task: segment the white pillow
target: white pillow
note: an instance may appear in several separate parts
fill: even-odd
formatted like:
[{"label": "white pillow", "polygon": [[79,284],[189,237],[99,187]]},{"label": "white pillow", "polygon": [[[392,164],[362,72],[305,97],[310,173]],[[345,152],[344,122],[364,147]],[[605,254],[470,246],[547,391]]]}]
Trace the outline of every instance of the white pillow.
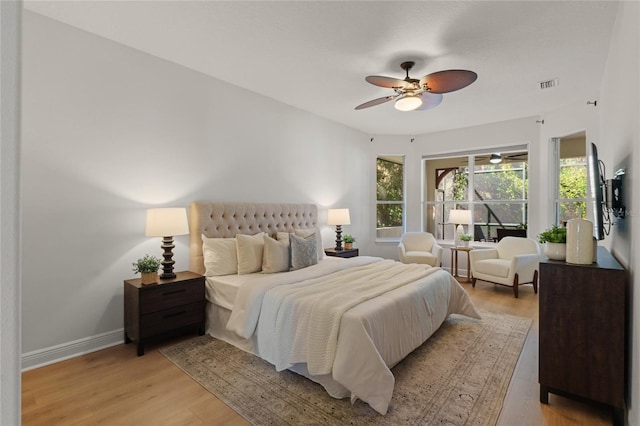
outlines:
[{"label": "white pillow", "polygon": [[322,260],[324,254],[321,235],[319,228],[315,227],[314,228],[302,229],[295,229],[294,231],[295,235],[306,239],[308,237],[315,234],[317,253],[317,257],[318,261]]},{"label": "white pillow", "polygon": [[262,268],[264,241],[263,237],[266,234],[263,232],[253,235],[236,234],[237,248],[238,274],[246,274],[260,272]]},{"label": "white pillow", "polygon": [[290,247],[288,233],[287,235],[287,240],[276,240],[267,235],[263,236],[264,244],[264,249],[262,267],[262,273],[272,273],[289,271],[290,265]]},{"label": "white pillow", "polygon": [[205,271],[205,276],[215,276],[236,274],[238,270],[237,251],[235,238],[208,238],[202,234],[203,246],[203,252]]},{"label": "white pillow", "polygon": [[317,252],[317,240],[313,235],[313,234],[306,238],[299,237],[294,234],[290,234],[291,256],[291,266],[290,270],[293,271],[307,267],[318,263]]}]

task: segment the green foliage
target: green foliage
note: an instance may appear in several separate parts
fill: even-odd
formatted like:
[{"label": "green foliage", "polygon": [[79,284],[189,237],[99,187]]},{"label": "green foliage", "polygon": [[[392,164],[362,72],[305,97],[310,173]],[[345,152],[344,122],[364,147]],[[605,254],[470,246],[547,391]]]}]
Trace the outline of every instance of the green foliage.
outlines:
[{"label": "green foliage", "polygon": [[558,227],[557,225],[553,225],[552,228],[546,230],[539,234],[538,238],[540,243],[547,243],[545,242],[554,243],[566,243],[566,227]]},{"label": "green foliage", "polygon": [[[559,199],[585,199],[587,196],[587,167],[583,164],[585,160],[580,158],[571,158],[562,160],[562,165],[559,176]],[[562,220],[568,220],[574,218],[586,218],[587,209],[585,201],[577,201],[575,202],[568,202],[562,203]]]},{"label": "green foliage", "polygon": [[157,272],[161,265],[161,260],[153,256],[147,254],[136,262],[132,263],[133,267],[133,273],[150,273]]},{"label": "green foliage", "polygon": [[378,201],[398,201],[398,203],[388,204],[379,204],[377,207],[377,228],[402,226],[404,185],[403,182],[403,165],[378,158],[377,161],[377,185],[376,189]]},{"label": "green foliage", "polygon": [[463,168],[454,171],[453,180],[453,189],[452,187],[453,195],[453,200],[459,201],[463,201],[468,199],[468,170]]},{"label": "green foliage", "polygon": [[471,241],[473,240],[473,236],[469,234],[463,234],[460,236],[460,240],[463,241]]},{"label": "green foliage", "polygon": [[348,234],[344,234],[346,235],[342,236],[342,241],[346,243],[353,243],[356,241],[355,237],[352,236]]}]

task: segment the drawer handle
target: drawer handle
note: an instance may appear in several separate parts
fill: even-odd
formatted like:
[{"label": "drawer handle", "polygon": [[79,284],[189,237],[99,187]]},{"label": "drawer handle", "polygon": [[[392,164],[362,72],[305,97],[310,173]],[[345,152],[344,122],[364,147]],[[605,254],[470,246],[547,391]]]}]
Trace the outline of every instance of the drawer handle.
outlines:
[{"label": "drawer handle", "polygon": [[186,312],[186,310],[183,310],[178,312],[170,314],[167,314],[163,316],[163,319],[166,319],[179,316],[185,314]]},{"label": "drawer handle", "polygon": [[163,296],[167,296],[175,294],[180,293],[186,292],[186,289],[182,288],[184,289],[179,289],[171,291],[164,292],[163,295]]}]

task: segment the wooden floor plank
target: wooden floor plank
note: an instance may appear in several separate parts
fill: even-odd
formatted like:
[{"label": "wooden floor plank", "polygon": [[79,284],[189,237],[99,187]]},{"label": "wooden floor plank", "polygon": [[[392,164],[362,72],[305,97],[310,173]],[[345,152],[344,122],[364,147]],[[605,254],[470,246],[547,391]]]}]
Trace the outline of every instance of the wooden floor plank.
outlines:
[{"label": "wooden floor plank", "polygon": [[[135,345],[120,345],[23,373],[22,378],[22,421],[25,426],[85,425],[90,424],[118,425],[122,424],[149,425],[248,425],[244,419],[189,377],[158,352],[159,348],[177,343],[181,338],[148,347],[144,356],[137,358]],[[533,324],[512,378],[498,424],[502,426],[538,426],[611,425],[610,411],[550,394],[549,405],[539,404],[538,365],[538,298],[529,286],[522,286],[518,299],[514,298],[510,288],[478,282],[475,289],[463,282],[465,289],[479,308],[489,311],[533,318]]]}]

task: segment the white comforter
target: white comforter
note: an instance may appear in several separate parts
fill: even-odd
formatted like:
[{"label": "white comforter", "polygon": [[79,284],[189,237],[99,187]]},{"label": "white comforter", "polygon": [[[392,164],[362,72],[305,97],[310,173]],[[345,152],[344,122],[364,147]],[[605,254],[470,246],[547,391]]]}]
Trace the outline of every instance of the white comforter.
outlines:
[{"label": "white comforter", "polygon": [[363,256],[338,262],[322,262],[318,265],[295,272],[266,277],[239,289],[227,328],[246,338],[257,335],[258,352],[261,357],[274,364],[278,370],[289,368],[299,371],[300,364],[306,367],[305,372],[315,377],[328,375],[341,386],[325,387],[335,397],[351,396],[353,402],[359,397],[383,415],[387,412],[393,391],[394,381],[390,368],[425,341],[452,312],[480,318],[463,288],[446,271],[422,265],[406,265],[393,261]]}]

